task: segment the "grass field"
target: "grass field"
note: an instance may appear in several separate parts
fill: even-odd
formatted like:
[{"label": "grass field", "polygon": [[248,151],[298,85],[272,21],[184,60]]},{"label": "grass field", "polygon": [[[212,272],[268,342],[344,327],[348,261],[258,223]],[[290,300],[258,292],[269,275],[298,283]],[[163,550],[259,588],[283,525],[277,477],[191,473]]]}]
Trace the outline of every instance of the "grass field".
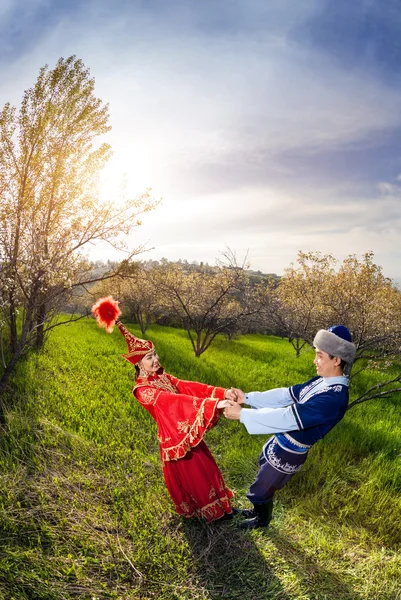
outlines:
[{"label": "grass field", "polygon": [[[401,406],[400,397],[356,406],[335,429],[312,449],[306,465],[277,496],[273,522],[267,530],[238,531],[235,521],[208,525],[196,520],[185,521],[175,514],[163,482],[155,426],[149,414],[132,398],[133,368],[119,356],[126,351],[125,341],[117,330],[110,336],[98,328],[92,319],[56,329],[45,350],[20,363],[10,386],[9,428],[0,439],[0,600],[120,599],[125,600],[273,600],[401,600]],[[253,335],[230,341],[221,338],[199,359],[194,358],[187,335],[181,330],[155,326],[147,330],[167,371],[182,378],[255,391],[300,382],[314,375],[312,350],[298,358],[286,340]],[[265,439],[261,436],[249,436],[241,424],[223,420],[207,436],[207,442],[235,495],[235,506],[247,506],[245,494],[257,471],[257,459]],[[380,372],[366,377],[381,377]]]}]

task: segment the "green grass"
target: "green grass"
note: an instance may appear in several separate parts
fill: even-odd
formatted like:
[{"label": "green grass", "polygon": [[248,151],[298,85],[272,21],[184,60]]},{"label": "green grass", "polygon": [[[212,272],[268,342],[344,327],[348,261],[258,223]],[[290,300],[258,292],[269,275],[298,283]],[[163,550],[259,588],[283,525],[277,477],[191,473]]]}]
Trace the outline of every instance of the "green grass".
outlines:
[{"label": "green grass", "polygon": [[[45,350],[18,364],[9,395],[8,429],[0,439],[0,600],[120,599],[125,600],[271,600],[401,600],[401,420],[400,398],[368,402],[351,410],[337,427],[313,448],[304,467],[277,496],[274,518],[269,529],[243,533],[232,523],[206,525],[195,520],[185,521],[175,514],[163,481],[154,421],[132,396],[133,368],[119,356],[127,350],[123,339],[117,329],[110,337],[91,320],[56,329]],[[199,359],[194,357],[185,331],[155,326],[147,330],[167,371],[179,377],[250,390],[259,390],[301,382],[314,374],[312,351],[297,358],[287,341],[252,334],[229,342],[221,338]],[[235,495],[235,505],[247,506],[245,494],[257,471],[257,460],[264,438],[248,435],[241,424],[222,420],[207,436],[207,442]],[[380,373],[365,375],[376,381]],[[354,387],[362,389],[363,378]]]}]

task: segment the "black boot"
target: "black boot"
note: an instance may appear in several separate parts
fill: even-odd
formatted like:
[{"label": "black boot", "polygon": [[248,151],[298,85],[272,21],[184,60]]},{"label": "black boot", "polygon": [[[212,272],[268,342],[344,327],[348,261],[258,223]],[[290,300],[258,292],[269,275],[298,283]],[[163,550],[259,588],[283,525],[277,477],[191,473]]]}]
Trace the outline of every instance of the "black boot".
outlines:
[{"label": "black boot", "polygon": [[251,509],[240,509],[239,512],[240,515],[245,517],[248,518],[252,518],[257,516],[257,514],[254,507]]},{"label": "black boot", "polygon": [[267,527],[270,522],[272,517],[273,503],[273,498],[266,503],[262,504],[255,504],[253,511],[249,511],[250,514],[253,513],[256,515],[250,518],[239,525],[240,528],[246,529],[250,529],[262,527]]}]

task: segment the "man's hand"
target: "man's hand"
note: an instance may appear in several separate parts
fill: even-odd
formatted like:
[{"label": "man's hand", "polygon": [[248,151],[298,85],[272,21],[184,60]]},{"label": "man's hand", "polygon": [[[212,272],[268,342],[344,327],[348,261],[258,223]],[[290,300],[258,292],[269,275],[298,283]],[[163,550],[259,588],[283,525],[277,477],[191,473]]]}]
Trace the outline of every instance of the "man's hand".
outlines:
[{"label": "man's hand", "polygon": [[232,420],[239,420],[242,407],[239,402],[235,402],[227,400],[228,404],[230,405],[226,407],[224,411],[224,416],[229,419]]},{"label": "man's hand", "polygon": [[230,388],[230,390],[226,390],[231,393],[226,395],[226,398],[232,401],[236,402],[240,404],[244,404],[245,400],[245,393],[241,390],[237,388]]}]

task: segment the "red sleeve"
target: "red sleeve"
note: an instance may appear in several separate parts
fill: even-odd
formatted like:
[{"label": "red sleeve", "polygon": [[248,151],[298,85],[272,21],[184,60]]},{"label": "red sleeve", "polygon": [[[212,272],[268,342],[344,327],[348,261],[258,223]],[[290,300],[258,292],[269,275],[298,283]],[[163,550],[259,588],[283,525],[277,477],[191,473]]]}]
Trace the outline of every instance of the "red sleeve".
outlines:
[{"label": "red sleeve", "polygon": [[166,374],[170,380],[177,388],[180,393],[192,395],[196,396],[200,398],[216,398],[220,400],[225,398],[224,396],[226,389],[220,387],[212,386],[199,382],[195,382],[191,381],[181,380],[171,375]]},{"label": "red sleeve", "polygon": [[162,392],[161,390],[154,388],[150,386],[141,386],[134,390],[133,394],[144,407],[155,405],[157,399]]},{"label": "red sleeve", "polygon": [[135,395],[138,400],[152,415],[158,425],[158,437],[163,461],[177,460],[185,456],[187,452],[200,443],[208,429],[212,428],[217,422],[221,413],[217,408],[218,398],[202,398],[185,394],[176,394],[156,389],[149,386],[135,388]]}]

